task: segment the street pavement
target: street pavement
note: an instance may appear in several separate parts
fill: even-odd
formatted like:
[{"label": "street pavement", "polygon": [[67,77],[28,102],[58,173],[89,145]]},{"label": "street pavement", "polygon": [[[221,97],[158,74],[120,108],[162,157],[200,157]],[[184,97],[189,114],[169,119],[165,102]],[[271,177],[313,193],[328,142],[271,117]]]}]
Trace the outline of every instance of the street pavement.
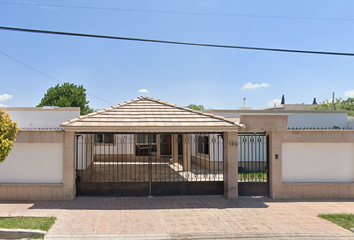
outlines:
[{"label": "street pavement", "polygon": [[57,218],[56,222],[46,235],[44,239],[354,239],[354,233],[318,217],[320,213],[354,213],[354,200],[274,200],[264,197],[241,197],[237,199],[227,199],[222,196],[179,196],[177,197],[156,197],[152,198],[140,197],[78,197],[73,201],[0,201],[0,216],[6,217],[11,216],[36,216],[40,217],[53,216]]}]

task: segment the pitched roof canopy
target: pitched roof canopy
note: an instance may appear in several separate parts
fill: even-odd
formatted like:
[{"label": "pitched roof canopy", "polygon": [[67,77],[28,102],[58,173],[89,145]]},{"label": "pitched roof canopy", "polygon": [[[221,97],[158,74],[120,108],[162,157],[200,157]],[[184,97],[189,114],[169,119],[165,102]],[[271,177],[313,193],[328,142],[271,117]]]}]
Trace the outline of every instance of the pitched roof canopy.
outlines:
[{"label": "pitched roof canopy", "polygon": [[211,132],[234,131],[238,131],[239,128],[244,126],[233,121],[213,114],[204,113],[179,106],[158,100],[143,96],[121,104],[76,118],[60,124],[65,130],[80,131],[91,131],[96,132],[100,131],[119,132]]}]

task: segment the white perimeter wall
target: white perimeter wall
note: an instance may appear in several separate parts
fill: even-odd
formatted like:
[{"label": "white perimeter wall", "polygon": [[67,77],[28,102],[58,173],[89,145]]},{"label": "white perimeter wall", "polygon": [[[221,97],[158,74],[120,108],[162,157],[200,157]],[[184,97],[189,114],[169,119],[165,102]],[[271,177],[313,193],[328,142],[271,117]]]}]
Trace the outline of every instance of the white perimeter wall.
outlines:
[{"label": "white perimeter wall", "polygon": [[309,127],[316,128],[314,127],[328,128],[332,128],[335,126],[337,126],[341,128],[346,128],[347,126],[347,114],[345,113],[316,113],[313,112],[309,113],[291,113],[291,114],[288,118],[288,127]]},{"label": "white perimeter wall", "polygon": [[326,183],[324,182],[333,183],[345,183],[354,182],[354,143],[282,143],[282,178],[284,183]]},{"label": "white perimeter wall", "polygon": [[15,143],[12,151],[4,162],[0,163],[0,183],[62,183],[63,179],[63,143]]},{"label": "white perimeter wall", "polygon": [[354,128],[354,123],[348,123],[347,117],[347,113],[335,112],[319,112],[315,111],[301,112],[294,112],[283,110],[285,111],[265,111],[259,112],[253,111],[246,111],[242,112],[242,111],[232,113],[224,112],[218,112],[214,114],[221,116],[224,116],[230,119],[238,120],[239,116],[242,115],[252,114],[253,115],[278,114],[289,114],[287,127],[296,128],[296,127],[301,128],[306,128],[304,127],[313,128],[332,128],[335,126],[342,128],[350,127],[349,124],[351,124]]}]

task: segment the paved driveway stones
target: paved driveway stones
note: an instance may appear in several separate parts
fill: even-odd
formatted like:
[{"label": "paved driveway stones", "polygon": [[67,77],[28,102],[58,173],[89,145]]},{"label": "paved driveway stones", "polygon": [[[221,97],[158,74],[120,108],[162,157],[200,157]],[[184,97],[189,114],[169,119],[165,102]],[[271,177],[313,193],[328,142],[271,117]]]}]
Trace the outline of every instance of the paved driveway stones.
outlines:
[{"label": "paved driveway stones", "polygon": [[139,197],[78,197],[73,201],[0,201],[0,216],[55,216],[57,220],[44,239],[196,239],[257,239],[261,238],[272,239],[354,239],[353,233],[316,216],[320,213],[354,213],[354,201],[348,200],[307,200],[295,201],[274,200],[264,197],[242,197],[232,200],[227,199],[222,196],[184,196],[182,197],[157,197],[151,198]]}]

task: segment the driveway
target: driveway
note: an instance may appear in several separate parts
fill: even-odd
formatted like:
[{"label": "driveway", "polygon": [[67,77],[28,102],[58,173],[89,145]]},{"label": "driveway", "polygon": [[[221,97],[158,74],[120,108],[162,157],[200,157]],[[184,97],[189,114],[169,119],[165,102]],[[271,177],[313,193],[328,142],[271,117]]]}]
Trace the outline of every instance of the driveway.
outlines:
[{"label": "driveway", "polygon": [[57,220],[46,236],[46,239],[71,238],[75,236],[90,239],[97,239],[101,236],[107,238],[112,237],[124,239],[147,239],[225,239],[242,238],[253,239],[261,237],[271,239],[325,239],[354,239],[353,233],[316,216],[320,213],[354,213],[354,202],[350,200],[319,200],[297,201],[278,201],[263,197],[259,198],[243,197],[233,200],[228,200],[221,196],[200,196],[194,197],[184,196],[182,197],[160,197],[148,198],[122,197],[118,198],[112,197],[78,197],[73,201],[0,201],[0,216],[56,216]]}]

